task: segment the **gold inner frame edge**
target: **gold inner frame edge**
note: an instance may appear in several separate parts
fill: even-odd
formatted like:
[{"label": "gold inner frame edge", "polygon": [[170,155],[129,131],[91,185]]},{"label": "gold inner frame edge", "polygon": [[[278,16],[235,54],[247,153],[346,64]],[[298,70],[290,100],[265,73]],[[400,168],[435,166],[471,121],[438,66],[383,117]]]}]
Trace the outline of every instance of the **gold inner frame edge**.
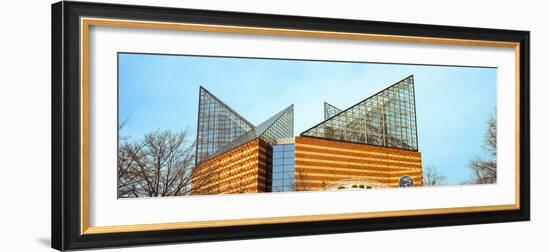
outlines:
[{"label": "gold inner frame edge", "polygon": [[[312,30],[284,29],[241,26],[213,25],[186,23],[161,22],[115,19],[109,19],[80,17],[80,31],[81,109],[81,175],[80,179],[81,207],[80,231],[81,235],[126,232],[151,231],[243,225],[256,225],[281,223],[357,219],[402,216],[445,214],[510,210],[520,209],[520,196],[519,192],[520,182],[520,124],[519,119],[520,107],[520,44],[516,42],[511,42],[459,39],[392,35],[357,33],[335,32]],[[237,219],[163,223],[89,227],[89,220],[89,120],[89,26],[120,27],[154,29],[196,31],[284,36],[301,37],[310,37],[334,39],[347,39],[394,42],[424,43],[469,46],[477,46],[515,48],[515,64],[516,106],[515,122],[516,130],[515,199],[516,204],[426,209],[333,214]]]}]

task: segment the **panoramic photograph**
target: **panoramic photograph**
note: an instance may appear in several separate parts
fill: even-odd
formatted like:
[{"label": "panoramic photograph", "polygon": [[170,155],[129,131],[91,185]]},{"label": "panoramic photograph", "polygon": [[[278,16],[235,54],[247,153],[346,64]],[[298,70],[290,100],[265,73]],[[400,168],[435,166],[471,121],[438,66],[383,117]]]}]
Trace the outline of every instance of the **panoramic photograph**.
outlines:
[{"label": "panoramic photograph", "polygon": [[479,66],[452,66],[310,60],[132,53],[118,53],[118,121],[117,198],[126,198],[318,191],[341,191],[443,186],[462,186],[497,183],[496,68]]}]

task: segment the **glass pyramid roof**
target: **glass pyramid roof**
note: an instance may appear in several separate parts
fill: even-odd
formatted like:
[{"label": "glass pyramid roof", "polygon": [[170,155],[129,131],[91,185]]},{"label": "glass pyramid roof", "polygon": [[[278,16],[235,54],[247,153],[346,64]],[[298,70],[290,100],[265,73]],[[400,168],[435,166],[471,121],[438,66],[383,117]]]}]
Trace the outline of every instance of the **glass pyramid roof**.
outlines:
[{"label": "glass pyramid roof", "polygon": [[207,90],[201,86],[199,92],[199,103],[197,129],[196,154],[196,163],[200,162],[210,155],[214,153],[224,146],[238,138],[254,128],[254,126]]},{"label": "glass pyramid roof", "polygon": [[374,95],[356,104],[345,110],[338,112],[332,116],[326,117],[335,111],[331,107],[327,115],[327,106],[325,103],[325,120],[300,134],[306,136],[335,140],[397,148],[412,150],[418,150],[417,138],[416,117],[414,86],[414,77],[411,75]]},{"label": "glass pyramid roof", "polygon": [[270,144],[275,144],[277,139],[294,137],[294,106],[291,105],[271,117],[257,126],[253,125],[201,86],[200,90],[198,123],[196,153],[196,164],[225,152],[238,146],[258,138],[263,140]]},{"label": "glass pyramid roof", "polygon": [[288,138],[293,137],[293,118],[294,112],[293,105],[291,105],[276,114],[256,127],[230,143],[224,146],[210,156],[213,157],[253,140],[259,138],[265,141],[269,144],[275,144],[277,139]]}]

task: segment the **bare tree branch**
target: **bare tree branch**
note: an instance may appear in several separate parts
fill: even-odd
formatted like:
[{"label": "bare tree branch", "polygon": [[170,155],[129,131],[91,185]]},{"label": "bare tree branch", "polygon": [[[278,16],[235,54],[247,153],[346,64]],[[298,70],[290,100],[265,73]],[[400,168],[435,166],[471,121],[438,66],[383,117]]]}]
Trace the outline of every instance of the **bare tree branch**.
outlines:
[{"label": "bare tree branch", "polygon": [[431,165],[427,165],[427,166],[423,168],[423,185],[426,186],[433,186],[444,185],[446,180],[446,177],[441,174],[436,168]]},{"label": "bare tree branch", "polygon": [[469,166],[472,171],[472,177],[470,183],[481,184],[487,184],[496,183],[497,177],[497,166],[496,162],[497,148],[497,123],[495,115],[491,115],[487,123],[487,129],[484,137],[484,141],[482,147],[489,155],[489,157],[482,158],[478,156],[476,156],[470,161]]},{"label": "bare tree branch", "polygon": [[157,130],[147,134],[142,138],[131,142],[128,138],[121,138],[118,151],[118,197],[150,197],[173,196],[190,195],[191,191],[191,179],[194,160],[194,143],[189,140],[191,138],[187,132],[174,133],[169,130],[161,131]]}]

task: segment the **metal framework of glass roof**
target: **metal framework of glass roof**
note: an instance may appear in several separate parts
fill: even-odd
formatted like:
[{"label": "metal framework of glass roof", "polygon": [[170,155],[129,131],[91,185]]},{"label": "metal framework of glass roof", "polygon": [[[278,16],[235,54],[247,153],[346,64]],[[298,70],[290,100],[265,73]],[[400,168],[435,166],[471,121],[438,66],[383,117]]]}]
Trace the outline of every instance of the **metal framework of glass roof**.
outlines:
[{"label": "metal framework of glass roof", "polygon": [[207,90],[201,86],[199,92],[198,120],[197,125],[196,156],[196,163],[200,162],[223,147],[246,133],[254,128],[254,126]]},{"label": "metal framework of glass roof", "polygon": [[301,133],[301,136],[307,136],[358,143],[412,150],[418,150],[414,85],[414,77],[411,75],[374,95],[354,105],[347,109],[330,116],[337,108],[325,102],[325,120],[313,127]]},{"label": "metal framework of glass roof", "polygon": [[324,102],[324,120],[326,120],[341,112],[342,110],[326,102]]},{"label": "metal framework of glass roof", "polygon": [[[300,135],[335,140],[413,150],[418,150],[414,85],[414,77],[411,75],[374,95],[344,110],[338,108],[326,102],[324,104],[324,121],[301,133]],[[196,164],[254,139],[260,138],[270,144],[275,144],[277,139],[289,138],[293,137],[294,125],[294,108],[292,104],[256,127],[204,88],[200,86],[197,130],[196,153]]]},{"label": "metal framework of glass roof", "polygon": [[256,127],[257,135],[263,140],[270,144],[275,144],[278,139],[290,138],[293,137],[294,131],[294,105],[290,105],[290,106],[284,109],[272,117]]},{"label": "metal framework of glass roof", "polygon": [[271,145],[275,144],[277,139],[281,139],[288,138],[293,136],[293,117],[294,113],[293,105],[291,105],[256,127],[228,144],[224,146],[214,153],[209,156],[209,158],[216,156],[241,145],[253,140],[259,138]]},{"label": "metal framework of glass roof", "polygon": [[196,164],[225,152],[233,148],[253,140],[259,138],[270,144],[275,144],[277,139],[280,139],[293,137],[294,131],[294,107],[292,104],[257,126],[253,125],[204,88],[200,86],[199,97],[199,107],[197,133],[196,154]]}]

